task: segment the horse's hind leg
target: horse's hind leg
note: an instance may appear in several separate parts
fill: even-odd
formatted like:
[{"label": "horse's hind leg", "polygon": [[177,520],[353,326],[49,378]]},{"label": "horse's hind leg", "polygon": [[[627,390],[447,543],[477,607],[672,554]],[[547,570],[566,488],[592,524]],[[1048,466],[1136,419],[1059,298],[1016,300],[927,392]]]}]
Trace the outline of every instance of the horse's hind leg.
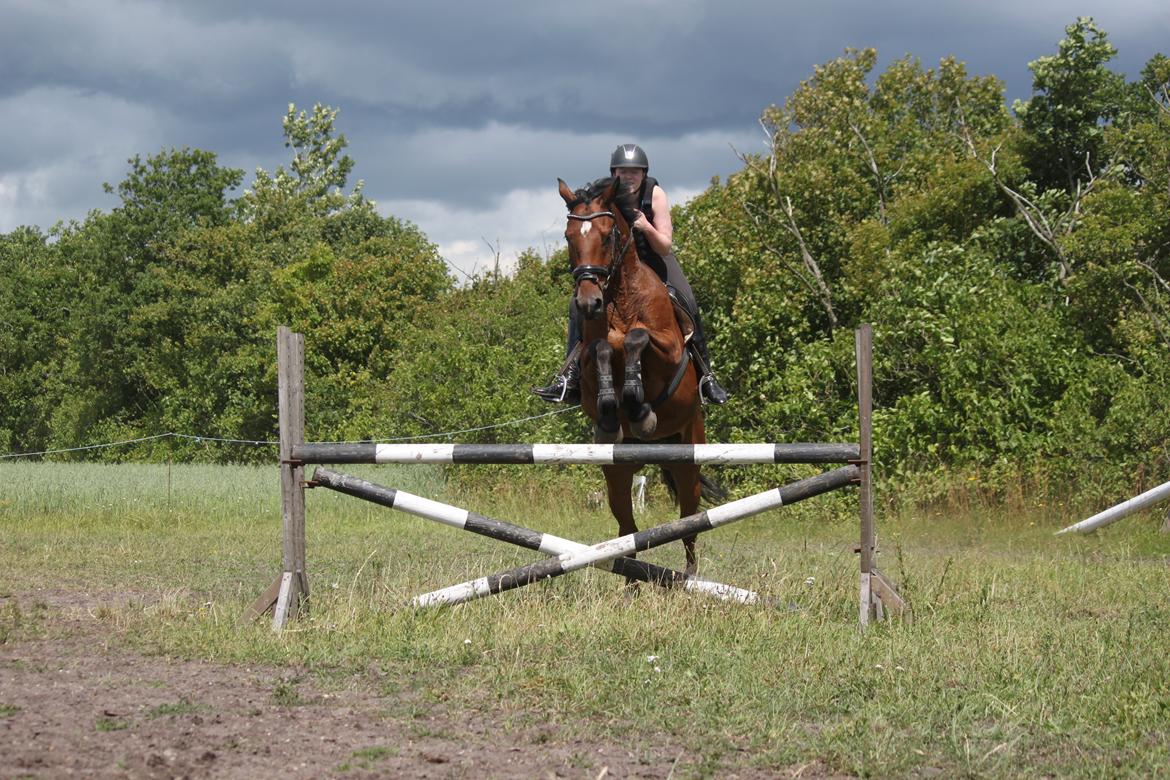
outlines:
[{"label": "horse's hind leg", "polygon": [[[602,467],[607,486],[607,494],[609,507],[618,524],[619,535],[623,536],[637,532],[637,526],[634,518],[632,500],[632,477],[641,466],[636,464],[622,464]],[[628,557],[637,557],[632,552]]]},{"label": "horse's hind leg", "polygon": [[624,341],[625,363],[622,403],[630,422],[630,427],[633,434],[639,438],[649,439],[657,430],[657,417],[650,405],[645,400],[645,393],[642,378],[642,352],[650,344],[649,333],[645,328],[635,328],[628,332]]},{"label": "horse's hind leg", "polygon": [[[696,513],[699,508],[701,493],[700,468],[694,465],[672,464],[664,467],[670,472],[675,484],[680,508],[680,517],[686,517]],[[689,575],[694,575],[697,571],[696,536],[693,535],[682,539],[686,557],[686,565],[685,572]]]},{"label": "horse's hind leg", "polygon": [[618,418],[618,404],[614,388],[613,368],[612,364],[613,348],[605,339],[597,339],[591,346],[597,373],[598,386],[597,399],[597,418],[595,428],[595,440],[599,443],[611,443],[617,440],[620,434],[620,422]]}]

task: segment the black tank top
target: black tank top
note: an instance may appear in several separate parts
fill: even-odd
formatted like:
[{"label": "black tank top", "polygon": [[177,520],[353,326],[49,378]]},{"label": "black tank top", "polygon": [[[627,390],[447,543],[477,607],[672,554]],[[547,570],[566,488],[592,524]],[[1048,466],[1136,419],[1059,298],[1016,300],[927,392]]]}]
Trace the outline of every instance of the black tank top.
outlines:
[{"label": "black tank top", "polygon": [[[640,258],[654,269],[665,282],[666,276],[666,266],[663,258],[652,249],[643,235],[635,233],[635,244]],[[644,180],[639,196],[639,209],[652,224],[656,221],[653,208],[653,190],[659,184],[655,178],[647,176]]]}]

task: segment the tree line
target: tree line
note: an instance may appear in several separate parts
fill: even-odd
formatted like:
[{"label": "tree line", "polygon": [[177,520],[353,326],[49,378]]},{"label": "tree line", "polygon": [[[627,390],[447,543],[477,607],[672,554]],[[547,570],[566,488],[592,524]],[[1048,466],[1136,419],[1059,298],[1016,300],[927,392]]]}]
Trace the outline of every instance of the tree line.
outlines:
[{"label": "tree line", "polygon": [[[1132,81],[1108,68],[1117,51],[1090,18],[1069,25],[1055,52],[1032,61],[1033,94],[1009,108],[998,78],[969,75],[961,62],[947,57],[930,69],[908,56],[876,73],[877,52],[857,49],[817,67],[788,99],[761,111],[767,151],[741,154],[742,168],[673,212],[676,248],[710,324],[713,356],[734,400],[707,415],[711,441],[844,441],[856,436],[852,329],[864,321],[875,327],[875,436],[878,462],[890,486],[930,499],[971,481],[999,493],[1020,484],[1056,495],[1116,492],[1166,480],[1170,460],[1170,58],[1155,54]],[[546,416],[513,428],[484,427],[549,411],[527,391],[561,364],[569,283],[564,249],[548,257],[526,250],[510,274],[486,273],[458,286],[420,227],[379,212],[348,179],[353,167],[332,108],[290,108],[282,127],[292,160],[272,173],[260,169],[243,192],[244,172],[220,166],[214,152],[178,148],[131,160],[125,180],[109,188],[121,205],[48,230],[25,226],[0,236],[0,304],[11,326],[0,332],[0,452],[34,451],[176,431],[247,440],[275,439],[275,327],[285,323],[306,335],[308,436],[319,441],[419,436],[473,428],[460,441],[585,440],[589,429],[578,414]],[[271,451],[157,440],[70,458],[261,460]]]}]

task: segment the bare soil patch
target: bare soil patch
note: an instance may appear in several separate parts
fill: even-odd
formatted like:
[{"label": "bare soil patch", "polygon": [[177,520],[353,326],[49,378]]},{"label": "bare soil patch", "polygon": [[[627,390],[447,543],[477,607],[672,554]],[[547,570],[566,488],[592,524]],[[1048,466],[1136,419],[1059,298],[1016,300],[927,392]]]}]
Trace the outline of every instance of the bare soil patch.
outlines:
[{"label": "bare soil patch", "polygon": [[[39,630],[0,637],[0,777],[219,778],[274,776],[461,778],[465,777],[638,778],[696,777],[713,773],[720,777],[774,777],[777,773],[752,767],[711,766],[666,736],[634,748],[613,742],[563,739],[547,726],[507,730],[493,728],[491,713],[455,710],[440,703],[421,708],[383,694],[358,678],[342,691],[329,690],[311,678],[286,669],[234,666],[145,655],[128,646],[108,622],[95,618],[95,611],[111,601],[71,592],[39,593],[0,597],[0,608],[35,616]],[[782,773],[789,776],[824,777],[823,768],[813,765]]]}]

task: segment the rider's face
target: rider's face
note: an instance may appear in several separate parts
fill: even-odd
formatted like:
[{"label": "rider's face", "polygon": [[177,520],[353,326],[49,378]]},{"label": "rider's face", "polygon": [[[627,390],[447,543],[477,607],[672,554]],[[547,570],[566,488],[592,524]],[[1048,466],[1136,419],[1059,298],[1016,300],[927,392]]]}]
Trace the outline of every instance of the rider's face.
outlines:
[{"label": "rider's face", "polygon": [[645,170],[641,168],[631,167],[617,167],[614,172],[629,190],[635,191],[641,187],[645,177]]}]

